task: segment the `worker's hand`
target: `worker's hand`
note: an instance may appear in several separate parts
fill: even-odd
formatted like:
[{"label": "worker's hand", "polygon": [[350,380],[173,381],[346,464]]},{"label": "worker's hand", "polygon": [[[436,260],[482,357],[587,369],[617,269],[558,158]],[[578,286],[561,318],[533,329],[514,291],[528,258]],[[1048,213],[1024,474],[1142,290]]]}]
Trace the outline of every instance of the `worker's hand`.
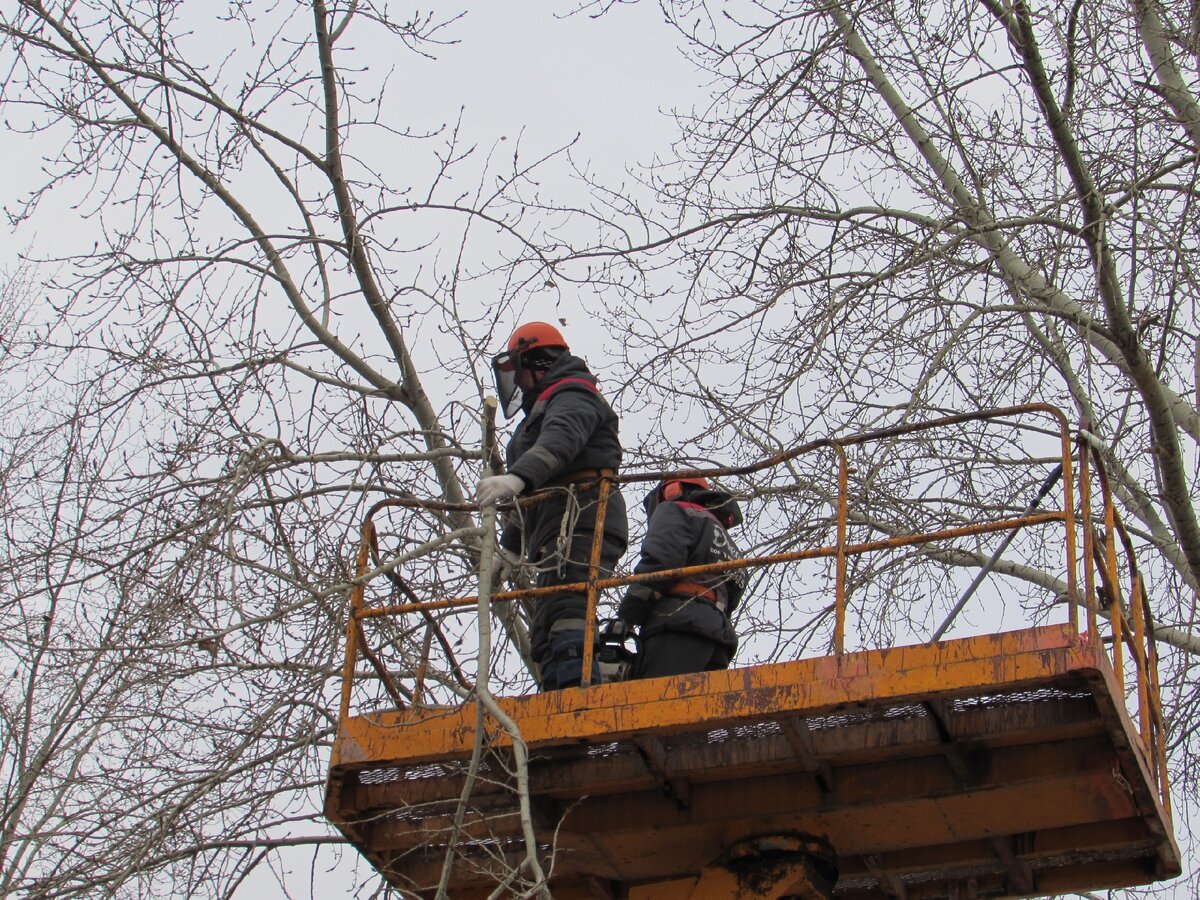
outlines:
[{"label": "worker's hand", "polygon": [[658,591],[643,583],[639,583],[630,586],[619,606],[617,612],[619,619],[632,625],[644,626],[651,615],[655,601],[662,596]]},{"label": "worker's hand", "polygon": [[522,564],[520,558],[503,548],[498,546],[494,548],[492,559],[492,583],[494,588],[504,583],[511,575],[514,570]]},{"label": "worker's hand", "polygon": [[510,474],[504,475],[492,476],[482,479],[479,484],[476,496],[477,502],[482,506],[507,500],[519,494],[525,487],[525,481],[518,476]]}]

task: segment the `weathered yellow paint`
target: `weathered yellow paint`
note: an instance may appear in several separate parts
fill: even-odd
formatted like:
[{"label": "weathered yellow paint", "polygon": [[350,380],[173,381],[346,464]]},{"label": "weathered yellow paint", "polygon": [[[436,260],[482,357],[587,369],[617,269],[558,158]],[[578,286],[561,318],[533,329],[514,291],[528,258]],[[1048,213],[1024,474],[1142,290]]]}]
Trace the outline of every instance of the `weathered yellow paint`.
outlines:
[{"label": "weathered yellow paint", "polygon": [[[1135,848],[1126,863],[1080,862],[1075,880],[1090,885],[1144,883],[1179,872],[1179,859],[1157,791],[1157,778],[1119,695],[1105,646],[1065,625],[725,671],[501,699],[533,752],[561,746],[566,758],[542,762],[530,771],[531,794],[542,804],[534,825],[538,841],[556,846],[555,896],[590,897],[589,877],[620,883],[631,900],[691,900],[738,897],[741,887],[719,862],[733,841],[799,832],[823,836],[866,879],[934,876],[945,891],[972,858],[993,866],[1003,850],[1011,869],[984,877],[989,892],[1021,893],[1020,860],[1070,855],[1078,845],[1105,853]],[[336,741],[326,813],[385,873],[393,863],[404,878],[435,884],[461,783],[453,771],[373,784],[357,780],[361,769],[464,763],[475,737],[476,708],[466,706],[399,710],[346,719]],[[714,729],[976,698],[1045,688],[1061,690],[1052,702],[958,708],[953,721],[965,744],[939,736],[929,717],[853,720],[862,723],[820,732],[811,763],[793,748],[784,729],[746,743],[707,746],[702,736]],[[478,789],[459,836],[463,845],[522,840],[511,788],[500,779]],[[656,769],[636,755],[589,757],[569,749],[624,740],[626,748],[650,737],[672,747]],[[484,898],[494,889],[475,859],[453,881],[455,897]],[[1074,883],[1071,875],[1053,868],[1038,876],[1037,890]],[[971,734],[980,742],[982,768],[970,768]],[[501,754],[509,739],[494,728],[488,746]],[[833,762],[831,783],[821,786],[819,760]],[[747,898],[777,897],[761,879]],[[389,810],[419,810],[421,815],[387,816]],[[1029,843],[1005,850],[1023,834]]]},{"label": "weathered yellow paint", "polygon": [[[1104,648],[1081,637],[1064,624],[916,646],[879,650],[677,677],[634,681],[503,699],[500,706],[517,722],[528,745],[614,740],[645,731],[700,730],[770,715],[811,714],[840,707],[986,690],[1003,684],[1006,688],[1073,672],[1101,672],[1108,667]],[[407,764],[467,756],[473,743],[476,724],[474,705],[459,707],[405,710],[350,717],[343,723],[334,747],[332,765],[369,762]],[[504,745],[508,738],[498,735],[495,744]]]}]

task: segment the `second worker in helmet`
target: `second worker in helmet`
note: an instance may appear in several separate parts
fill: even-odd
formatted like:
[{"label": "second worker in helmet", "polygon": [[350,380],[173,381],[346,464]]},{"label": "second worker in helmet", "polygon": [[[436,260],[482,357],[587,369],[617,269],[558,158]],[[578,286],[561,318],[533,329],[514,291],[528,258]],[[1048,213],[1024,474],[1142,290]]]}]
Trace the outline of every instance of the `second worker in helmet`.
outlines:
[{"label": "second worker in helmet", "polygon": [[[633,677],[648,678],[727,668],[738,644],[730,616],[747,587],[747,570],[736,569],[688,578],[674,576],[630,585],[617,613],[623,623],[639,627],[642,649]],[[730,495],[715,489],[701,476],[668,479],[654,488],[644,500],[648,523],[635,575],[731,561],[741,556],[727,530],[741,523],[739,504]]]},{"label": "second worker in helmet", "polygon": [[[596,387],[598,383],[582,359],[572,355],[560,331],[547,323],[529,322],[516,329],[505,350],[492,360],[501,405],[508,417],[525,412],[506,449],[507,474],[482,479],[477,496],[481,505],[555,487],[548,500],[512,511],[499,543],[534,565],[538,587],[586,581],[595,527],[599,477],[615,474],[623,455],[618,434],[618,417]],[[570,591],[535,600],[529,636],[542,690],[559,689],[581,683],[586,594]],[[628,546],[628,524],[624,499],[614,483],[609,496],[600,555],[601,573],[610,574]]]}]

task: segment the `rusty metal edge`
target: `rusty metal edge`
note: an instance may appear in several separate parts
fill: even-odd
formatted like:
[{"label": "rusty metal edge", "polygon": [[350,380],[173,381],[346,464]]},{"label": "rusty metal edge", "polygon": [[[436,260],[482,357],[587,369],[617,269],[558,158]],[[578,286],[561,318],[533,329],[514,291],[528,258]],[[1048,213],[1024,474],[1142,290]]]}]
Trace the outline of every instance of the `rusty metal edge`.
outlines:
[{"label": "rusty metal edge", "polygon": [[[1103,647],[1087,641],[1065,624],[923,644],[785,662],[669,678],[615,683],[590,688],[502,698],[501,705],[518,723],[529,747],[585,742],[601,743],[640,733],[718,728],[777,714],[814,714],[922,700],[932,693],[942,696],[1003,690],[1094,669],[1111,673]],[[339,730],[331,759],[332,766],[411,765],[451,758],[468,751],[476,728],[473,705],[437,709],[408,709],[348,717]]]}]

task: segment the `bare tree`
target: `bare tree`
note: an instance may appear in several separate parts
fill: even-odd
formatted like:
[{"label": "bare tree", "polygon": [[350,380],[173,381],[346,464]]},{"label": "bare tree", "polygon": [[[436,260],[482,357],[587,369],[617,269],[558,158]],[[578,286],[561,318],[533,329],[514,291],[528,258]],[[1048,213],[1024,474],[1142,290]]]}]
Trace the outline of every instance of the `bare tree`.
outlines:
[{"label": "bare tree", "polygon": [[[0,892],[7,896],[230,896],[257,868],[283,870],[278,851],[341,843],[320,816],[325,754],[332,736],[351,568],[362,514],[379,497],[439,497],[442,507],[410,510],[383,537],[384,553],[418,595],[471,594],[481,542],[463,490],[480,472],[477,359],[522,287],[522,262],[542,265],[514,202],[530,172],[517,147],[504,171],[459,142],[455,122],[425,132],[396,123],[388,106],[396,71],[367,68],[350,47],[381,40],[395,59],[429,60],[451,37],[454,15],[397,17],[383,4],[354,0],[210,7],[148,0],[80,3],[21,0],[0,11],[6,127],[34,138],[48,176],[7,211],[20,224],[64,199],[100,236],[73,250],[75,232],[62,223],[58,257],[44,258],[2,300],[6,411],[2,464],[6,533],[0,618],[6,679],[1,706],[4,791],[0,809]],[[432,621],[451,661],[428,675],[429,689],[469,698],[476,673],[459,667],[455,652],[473,656],[474,619],[450,616]],[[392,669],[401,677],[417,666],[424,624],[380,626]],[[494,284],[491,309],[462,308],[459,293],[478,278]],[[403,184],[394,178],[397,158],[422,172]],[[437,395],[426,392],[423,369],[436,368]],[[522,620],[510,614],[504,619],[520,647]],[[528,677],[508,661],[505,678]]]},{"label": "bare tree", "polygon": [[[660,205],[646,207],[604,192],[615,228],[581,251],[626,297],[610,307],[611,321],[631,332],[629,403],[686,407],[691,423],[648,453],[727,462],[752,458],[816,436],[1034,400],[1068,409],[1098,438],[1154,585],[1158,638],[1178,651],[1169,658],[1176,778],[1181,796],[1193,795],[1198,774],[1194,736],[1200,703],[1192,673],[1200,642],[1195,610],[1200,580],[1200,530],[1197,525],[1197,303],[1198,61],[1194,9],[1155,2],[1043,4],[1016,2],[724,3],[663,0],[661,7],[714,87],[708,108],[678,110],[681,134],[675,157],[649,170]],[[900,499],[915,467],[955,488],[964,521],[983,509],[1018,509],[1031,497],[1051,462],[982,433],[957,445],[918,445],[858,462],[854,515],[869,535],[897,535],[912,527],[914,509]],[[986,561],[991,548],[983,542],[971,552],[949,554],[929,548],[863,574],[856,592],[872,627],[929,633],[954,599],[953,572]],[[998,568],[1045,605],[1062,591],[1050,570],[1010,553]],[[761,540],[802,546],[823,532],[816,506],[792,511],[799,525],[788,538],[763,534]],[[797,471],[794,477],[815,497],[827,491],[827,475]],[[591,14],[621,14],[615,3],[580,4]],[[771,614],[759,614],[755,628],[779,628]]]},{"label": "bare tree", "polygon": [[[1200,555],[1196,523],[1195,29],[1174,10],[1150,4],[961,5],[662,2],[715,91],[710,108],[681,111],[679,153],[646,173],[658,200],[642,205],[634,191],[598,184],[594,206],[560,209],[531,176],[541,160],[476,161],[453,125],[424,132],[391,116],[393,91],[409,72],[368,67],[353,49],[361,38],[422,59],[453,38],[453,17],[395,17],[382,2],[231,3],[218,14],[160,0],[17,1],[0,13],[6,121],[49,147],[47,175],[9,215],[30,222],[61,193],[102,238],[44,262],[46,305],[6,294],[3,362],[26,416],[7,419],[2,453],[7,540],[3,562],[4,719],[0,891],[29,896],[142,895],[169,884],[173,892],[226,897],[283,848],[333,843],[312,796],[322,777],[356,525],[376,497],[442,499],[393,514],[380,559],[418,597],[472,594],[478,545],[463,493],[478,471],[478,360],[495,324],[533,288],[576,280],[595,288],[628,352],[605,373],[620,382],[632,466],[747,462],[813,437],[1037,398],[1074,410],[1102,443],[1126,514],[1151,565],[1160,638],[1172,644],[1176,782],[1193,787],[1196,703],[1190,679]],[[938,485],[941,521],[1021,508],[1053,460],[1008,431],[963,430],[953,442],[896,441],[856,460],[854,523],[863,535],[911,533],[933,515],[921,492]],[[851,606],[864,643],[927,634],[954,602],[962,570],[981,565],[992,549],[985,542],[921,549],[855,565]],[[764,574],[741,613],[746,663],[826,650],[831,628],[825,571],[806,579]],[[802,461],[735,486],[757,501],[745,549],[763,551],[829,543],[829,467]],[[403,686],[432,634],[446,664],[426,676],[435,698],[471,696],[474,619],[447,616],[429,623],[378,623],[381,652]],[[997,565],[1031,617],[1046,616],[1064,597],[1048,549],[1029,544]],[[463,299],[483,284],[499,299],[486,312]],[[496,691],[524,676],[501,659]],[[600,240],[583,247],[579,222],[599,225]],[[520,647],[521,618],[504,617]]]}]

